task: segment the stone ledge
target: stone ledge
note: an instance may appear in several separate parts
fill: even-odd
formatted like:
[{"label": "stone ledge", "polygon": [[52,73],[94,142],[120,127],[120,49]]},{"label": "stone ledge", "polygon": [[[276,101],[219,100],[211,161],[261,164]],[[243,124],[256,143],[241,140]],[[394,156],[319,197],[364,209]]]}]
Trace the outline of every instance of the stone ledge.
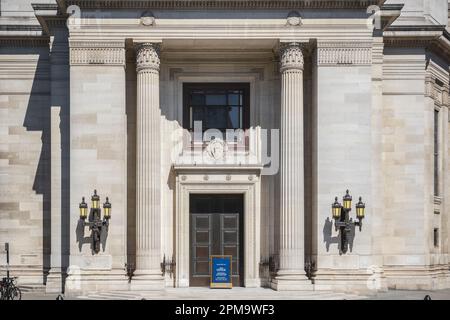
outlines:
[{"label": "stone ledge", "polygon": [[64,9],[71,5],[76,5],[83,9],[99,9],[104,8],[115,9],[119,8],[124,9],[190,9],[198,8],[219,9],[365,9],[371,5],[376,5],[381,6],[384,1],[378,0],[368,0],[364,1],[354,0],[350,0],[346,1],[338,0],[331,1],[327,0],[318,0],[314,1],[306,0],[299,0],[295,1],[289,0],[226,0],[177,0],[171,1],[149,0],[136,1],[132,0],[111,1],[107,0],[99,0],[95,1],[87,0],[66,0],[64,3]]}]

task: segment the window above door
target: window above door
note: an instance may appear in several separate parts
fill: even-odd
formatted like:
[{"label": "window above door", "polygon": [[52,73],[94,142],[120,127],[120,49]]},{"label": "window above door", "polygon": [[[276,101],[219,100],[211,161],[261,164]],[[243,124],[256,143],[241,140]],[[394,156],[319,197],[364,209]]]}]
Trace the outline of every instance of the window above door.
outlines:
[{"label": "window above door", "polygon": [[190,131],[194,131],[194,121],[201,121],[203,132],[209,129],[216,129],[221,131],[241,129],[245,130],[249,128],[249,83],[184,83],[183,88],[183,127]]}]

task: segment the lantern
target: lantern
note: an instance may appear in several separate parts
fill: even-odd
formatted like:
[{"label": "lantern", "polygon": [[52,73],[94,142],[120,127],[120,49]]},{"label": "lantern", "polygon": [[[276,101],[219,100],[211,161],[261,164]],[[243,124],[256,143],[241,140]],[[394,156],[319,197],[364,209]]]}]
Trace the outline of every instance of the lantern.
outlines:
[{"label": "lantern", "polygon": [[85,197],[82,197],[82,201],[79,205],[80,215],[80,219],[84,219],[83,220],[87,218],[87,205],[85,201]]},{"label": "lantern", "polygon": [[334,219],[339,219],[341,216],[341,210],[342,206],[341,205],[338,201],[338,196],[337,198],[336,196],[335,201],[332,205],[332,215]]},{"label": "lantern", "polygon": [[98,209],[99,207],[100,198],[97,194],[97,190],[94,190],[94,196],[93,194],[91,198],[92,204],[92,208],[94,209]]},{"label": "lantern", "polygon": [[363,219],[365,216],[365,205],[362,201],[362,197],[359,197],[359,201],[356,205],[356,214],[358,219]]},{"label": "lantern", "polygon": [[106,197],[106,201],[103,205],[104,213],[104,219],[110,219],[111,217],[111,203],[109,203],[109,201],[108,197]]},{"label": "lantern", "polygon": [[351,210],[352,198],[350,194],[349,193],[349,189],[348,191],[347,189],[346,194],[343,198],[343,205],[344,209],[349,210]]}]

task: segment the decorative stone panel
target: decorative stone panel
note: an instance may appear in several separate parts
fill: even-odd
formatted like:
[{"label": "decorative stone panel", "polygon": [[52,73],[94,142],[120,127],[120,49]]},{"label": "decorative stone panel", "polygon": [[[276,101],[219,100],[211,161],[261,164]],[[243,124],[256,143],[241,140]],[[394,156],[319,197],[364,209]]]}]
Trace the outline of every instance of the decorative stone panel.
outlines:
[{"label": "decorative stone panel", "polygon": [[350,42],[346,43],[340,42],[330,42],[326,43],[318,43],[318,65],[372,65],[372,43],[368,42]]},{"label": "decorative stone panel", "polygon": [[123,42],[90,42],[70,41],[70,65],[116,65],[125,66],[125,47]]}]

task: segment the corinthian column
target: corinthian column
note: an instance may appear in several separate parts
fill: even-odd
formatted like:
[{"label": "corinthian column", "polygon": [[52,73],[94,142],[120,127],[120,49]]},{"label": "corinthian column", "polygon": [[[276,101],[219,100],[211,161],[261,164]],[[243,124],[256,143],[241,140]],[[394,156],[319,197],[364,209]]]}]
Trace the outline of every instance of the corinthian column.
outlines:
[{"label": "corinthian column", "polygon": [[137,238],[136,245],[136,268],[133,286],[138,289],[144,289],[161,288],[163,284],[160,267],[161,258],[160,227],[161,216],[160,195],[160,117],[159,94],[159,70],[160,66],[159,45],[152,43],[145,43],[137,46],[137,120],[136,165],[137,169],[136,182],[136,234]]},{"label": "corinthian column", "polygon": [[304,61],[301,47],[296,43],[290,43],[282,47],[281,56],[281,134],[280,157],[281,161],[280,168],[280,223],[279,270],[272,284],[273,288],[279,290],[298,290],[311,289],[312,286],[306,277],[304,269],[304,162],[303,133],[303,73]]}]

